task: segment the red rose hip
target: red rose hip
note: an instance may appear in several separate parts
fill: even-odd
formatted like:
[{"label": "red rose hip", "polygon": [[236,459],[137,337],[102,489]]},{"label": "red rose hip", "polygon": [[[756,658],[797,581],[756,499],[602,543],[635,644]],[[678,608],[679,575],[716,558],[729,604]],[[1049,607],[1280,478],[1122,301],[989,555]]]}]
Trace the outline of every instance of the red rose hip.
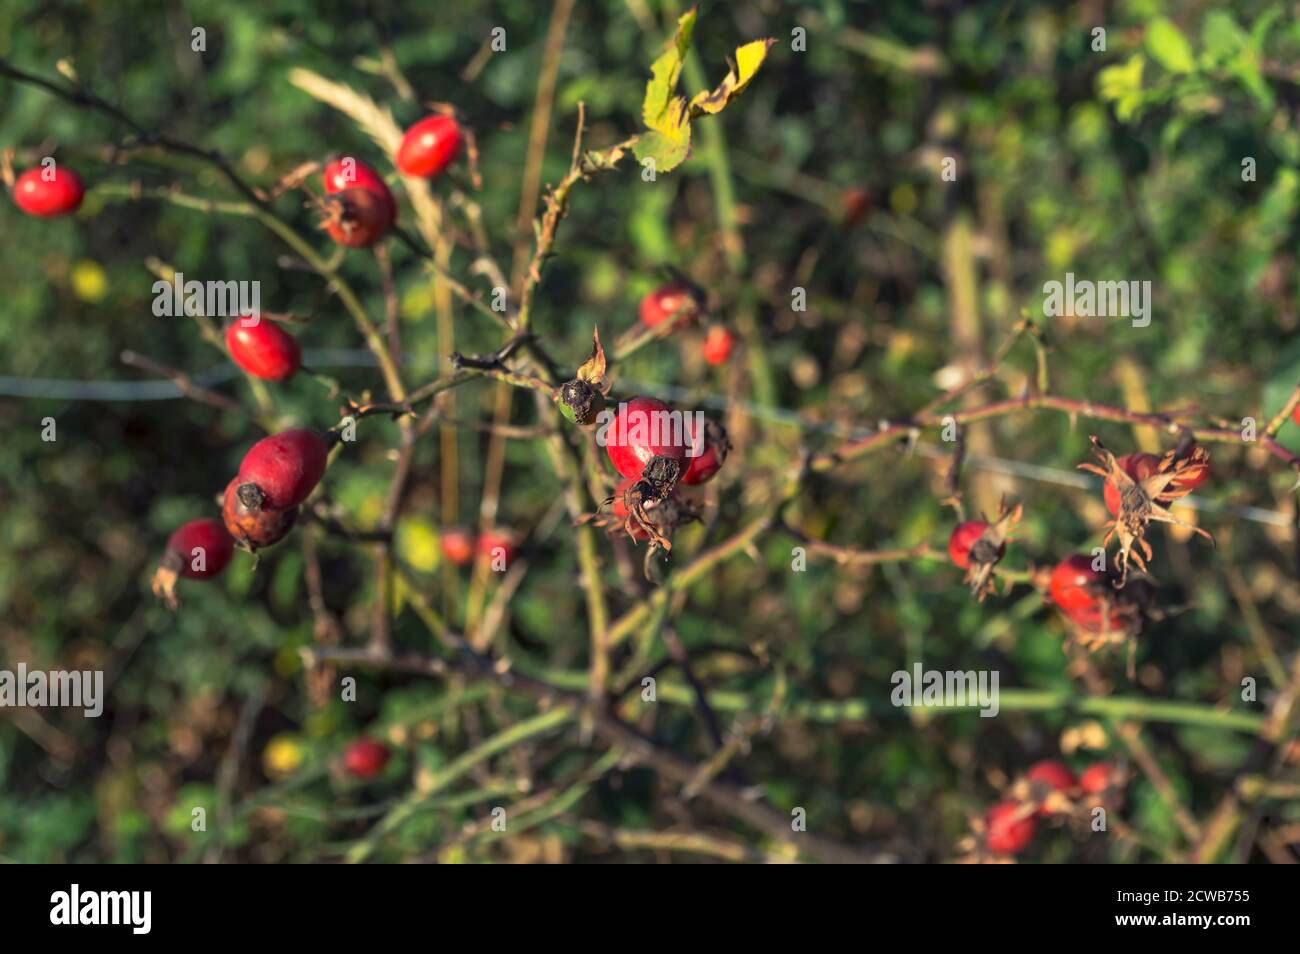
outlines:
[{"label": "red rose hip", "polygon": [[291,530],[297,519],[299,508],[295,507],[279,510],[248,507],[238,495],[241,480],[237,477],[230,482],[224,492],[222,514],[225,526],[231,536],[242,545],[252,551],[273,545],[278,542]]},{"label": "red rose hip", "polygon": [[499,558],[503,560],[507,566],[513,560],[516,549],[514,537],[508,530],[489,529],[482,532],[477,540],[476,549],[479,554],[489,561],[494,561]]},{"label": "red rose hip", "polygon": [[432,115],[421,120],[409,128],[404,135],[395,158],[395,164],[406,175],[430,178],[439,175],[457,158],[462,150],[464,137],[462,130],[455,119],[446,115]]},{"label": "red rose hip", "polygon": [[457,566],[465,566],[472,562],[475,550],[475,541],[472,534],[462,528],[451,528],[444,531],[441,537],[440,544],[443,556],[450,562]]},{"label": "red rose hip", "polygon": [[260,509],[283,510],[296,506],[306,499],[323,476],[327,464],[329,444],[318,432],[304,429],[291,429],[263,438],[251,447],[241,463],[238,474],[238,497],[245,507],[255,511]]},{"label": "red rose hip", "polygon": [[735,344],[735,337],[728,329],[719,325],[713,325],[708,330],[702,349],[704,358],[708,364],[716,366],[725,364],[729,358]]},{"label": "red rose hip", "polygon": [[[952,531],[948,543],[948,551],[950,558],[955,565],[962,569],[968,569],[971,562],[971,550],[989,528],[989,523],[980,520],[962,522]],[[999,558],[1005,554],[1005,543],[996,551]]]},{"label": "red rose hip", "polygon": [[635,397],[620,405],[615,420],[605,428],[604,435],[606,450],[611,462],[623,477],[640,478],[649,462],[657,457],[673,462],[681,469],[685,469],[686,443],[685,427],[680,415],[663,402],[653,398]]},{"label": "red rose hip", "polygon": [[[235,320],[225,330],[225,340],[232,359],[242,370],[255,377],[266,380],[281,381],[291,378],[301,366],[301,350],[296,339],[274,322],[256,316],[245,316]],[[256,323],[245,323],[256,317]]]},{"label": "red rose hip", "polygon": [[986,814],[986,844],[991,851],[1001,854],[1018,854],[1028,846],[1036,831],[1037,824],[1032,814],[1028,814],[1025,807],[1013,801],[1005,801],[993,805]]},{"label": "red rose hip", "polygon": [[372,779],[381,773],[389,760],[391,753],[387,746],[375,740],[363,737],[355,741],[344,751],[343,764],[346,771],[354,777],[365,780]]},{"label": "red rose hip", "polygon": [[85,189],[83,182],[75,172],[57,165],[47,172],[43,167],[31,169],[18,176],[13,189],[13,198],[16,205],[25,212],[36,217],[48,218],[72,213],[79,207],[84,197]]},{"label": "red rose hip", "polygon": [[391,191],[378,171],[368,164],[353,157],[344,157],[331,161],[326,167],[322,175],[324,191],[328,196],[351,189],[358,188],[371,192],[383,200],[383,205],[387,209],[389,225],[396,221],[397,216],[396,203]]},{"label": "red rose hip", "polygon": [[1044,760],[1036,763],[1027,770],[1026,777],[1030,782],[1042,783],[1056,791],[1066,792],[1075,787],[1077,783],[1075,775],[1068,765],[1058,760]]},{"label": "red rose hip", "polygon": [[1096,794],[1103,792],[1110,787],[1115,774],[1113,764],[1106,762],[1092,764],[1080,775],[1080,786],[1085,793]]},{"label": "red rose hip", "polygon": [[210,579],[220,574],[230,562],[233,555],[234,541],[219,521],[210,518],[189,521],[173,532],[168,541],[165,554],[151,581],[151,588],[154,594],[174,611],[179,605],[175,594],[178,578],[201,580]]},{"label": "red rose hip", "polygon": [[395,210],[391,196],[385,197],[368,189],[354,187],[327,196],[324,227],[334,241],[347,247],[360,248],[370,247],[383,238],[394,222]]},{"label": "red rose hip", "polygon": [[670,282],[659,287],[644,296],[640,302],[639,311],[640,320],[646,327],[654,327],[667,320],[675,318],[684,318],[698,311],[698,303],[694,291],[687,285],[681,282]]},{"label": "red rose hip", "polygon": [[[698,453],[693,456],[688,452],[685,470],[680,479],[682,484],[695,485],[707,482],[720,470],[731,448],[726,432],[722,425],[705,418],[703,427],[702,444]],[[686,417],[685,429],[689,447],[693,450],[697,436],[697,421],[701,418],[693,413]]]},{"label": "red rose hip", "polygon": [[1093,569],[1091,558],[1082,554],[1075,554],[1059,562],[1052,572],[1049,585],[1049,594],[1054,603],[1068,615],[1082,612],[1094,607],[1097,601],[1097,587],[1106,581],[1106,574]]},{"label": "red rose hip", "polygon": [[189,579],[209,579],[220,574],[231,561],[235,543],[220,521],[212,518],[203,518],[190,521],[175,530],[167,542],[168,555],[175,554],[182,558],[178,572],[181,577]]}]

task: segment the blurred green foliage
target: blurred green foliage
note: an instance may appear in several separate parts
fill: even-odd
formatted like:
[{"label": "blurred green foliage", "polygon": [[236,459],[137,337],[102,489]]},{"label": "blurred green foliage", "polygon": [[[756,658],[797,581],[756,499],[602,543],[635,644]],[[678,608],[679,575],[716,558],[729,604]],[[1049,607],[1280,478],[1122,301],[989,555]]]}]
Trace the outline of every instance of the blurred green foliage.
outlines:
[{"label": "blurred green foliage", "polygon": [[[1147,329],[1095,318],[1048,323],[1052,393],[1124,406],[1196,407],[1207,421],[1268,420],[1300,379],[1295,252],[1300,153],[1300,24],[1277,3],[788,3],[702,4],[695,35],[697,70],[714,85],[737,44],[767,35],[779,40],[749,90],[722,116],[701,118],[691,160],[649,183],[631,162],[576,189],[532,319],[551,352],[577,365],[597,324],[607,342],[635,323],[637,302],[673,266],[707,289],[712,317],[739,329],[744,349],[722,370],[702,363],[698,330],[643,349],[615,371],[621,391],[647,390],[725,417],[736,444],[703,524],[679,534],[675,564],[746,524],[804,443],[827,450],[845,430],[908,414],[983,361],[1022,314],[1041,317],[1042,283],[1064,276],[1152,281],[1155,318]],[[0,657],[8,668],[104,668],[111,688],[103,718],[52,710],[0,718],[0,857],[14,861],[339,860],[386,811],[474,745],[535,712],[531,703],[478,685],[359,673],[358,702],[310,703],[295,649],[313,642],[300,531],[254,563],[243,554],[216,584],[182,584],[183,611],[172,617],[148,596],[148,578],[168,533],[187,518],[216,514],[215,498],[258,433],[249,420],[194,402],[14,396],[19,381],[143,381],[117,357],[131,348],[251,403],[245,383],[187,320],[153,317],[151,256],[197,278],[260,280],[264,308],[312,317],[299,332],[310,362],[355,394],[381,385],[339,300],[255,222],[148,202],[105,201],[96,184],[141,182],[226,199],[232,191],[208,165],[147,150],[111,155],[126,130],[28,85],[0,79],[0,138],[23,168],[52,153],[92,186],[77,216],[45,222],[5,209],[0,336]],[[790,571],[792,539],[775,532],[692,588],[671,620],[709,688],[741,695],[722,726],[775,700],[869,700],[865,719],[781,718],[737,764],[781,812],[805,806],[810,831],[945,860],[1002,784],[1094,718],[1059,706],[980,719],[971,711],[913,719],[883,706],[895,669],[1000,669],[1003,688],[1083,693],[1067,671],[1063,623],[1026,587],[977,605],[942,561]],[[0,54],[18,68],[58,81],[58,62],[149,128],[219,150],[260,186],[303,162],[346,152],[393,171],[363,131],[286,81],[301,66],[368,93],[408,125],[423,109],[400,98],[379,64],[387,49],[423,101],[453,101],[478,133],[484,187],[476,194],[495,255],[508,269],[551,5],[514,0],[360,4],[9,0],[0,11]],[[1200,519],[1219,545],[1154,533],[1160,617],[1147,624],[1131,684],[1119,658],[1101,661],[1117,695],[1261,711],[1275,696],[1243,598],[1286,662],[1297,648],[1291,474],[1257,448],[1218,445]],[[375,847],[380,859],[655,860],[658,852],[610,849],[579,823],[663,830],[682,815],[646,769],[610,768],[570,810],[512,838],[456,842],[463,825],[539,790],[569,787],[599,756],[568,727],[493,758],[439,793]],[[1025,502],[1026,518],[1006,562],[1019,569],[1097,545],[1104,516],[1097,491],[1068,483],[1094,432],[1121,453],[1161,436],[1045,412],[997,418],[974,435],[963,483],[968,508],[990,507],[1004,491]],[[529,571],[509,605],[504,647],[520,665],[586,679],[587,627],[568,517],[551,511],[563,491],[540,441],[508,441],[499,522],[526,534]],[[585,102],[592,148],[637,132],[645,83],[679,10],[673,3],[577,3],[561,59],[542,181],[555,183],[568,167],[578,102]],[[931,434],[918,454],[889,450],[812,479],[786,518],[810,535],[869,550],[945,542],[952,521]],[[1203,818],[1231,784],[1251,739],[1220,726],[1149,722],[1145,736],[1186,806]],[[436,431],[420,443],[398,540],[427,597],[457,617],[468,575],[434,565],[447,495]],[[1182,841],[1167,805],[1140,774],[1123,815],[1141,841],[1041,833],[1029,857],[1052,862],[1170,858]],[[381,512],[397,427],[376,416],[328,472],[327,495],[352,526],[372,527]],[[434,284],[406,248],[393,244],[408,382],[438,375]],[[356,644],[366,640],[374,592],[368,549],[329,537],[319,542],[326,601]],[[711,749],[686,698],[628,713],[669,747],[697,761]],[[456,435],[457,524],[476,523],[490,436],[465,426]],[[399,750],[380,781],[358,786],[331,773],[342,746],[365,730]],[[340,403],[302,376],[273,390],[278,414],[304,427],[333,425]],[[342,270],[375,316],[384,304],[373,256],[348,253]],[[499,328],[458,306],[455,348],[471,354],[499,346]],[[988,394],[1018,394],[1034,373],[1033,349],[1021,344]],[[483,381],[457,390],[456,419],[489,421],[495,392]],[[438,650],[407,599],[393,628],[398,646]],[[698,826],[759,847],[765,837],[692,802]],[[974,326],[960,327],[951,283],[964,266],[975,276]],[[615,614],[633,602],[605,542],[601,554]],[[1264,826],[1300,820],[1295,801],[1263,805]],[[1126,755],[1113,733],[1073,762]],[[313,212],[287,196],[276,209],[309,230]],[[512,422],[538,424],[532,401],[515,394]],[[870,195],[861,220],[845,221],[851,189]],[[1241,505],[1283,514],[1280,526],[1244,519]],[[1260,680],[1260,703],[1240,703],[1242,677]],[[473,254],[458,246],[451,267],[468,282]],[[482,53],[495,26],[506,28],[507,50]],[[208,831],[190,830],[194,805],[207,806]],[[434,192],[469,188],[462,168]],[[192,28],[206,29],[207,52],[191,51]],[[759,662],[714,648],[760,647]],[[807,311],[790,310],[793,288],[807,289]],[[956,158],[956,182],[940,178],[942,158]],[[58,440],[42,441],[43,418],[56,419]],[[1287,424],[1281,440],[1300,449],[1300,428]],[[728,214],[743,243],[728,255]],[[1046,469],[1007,475],[1004,460]]]}]

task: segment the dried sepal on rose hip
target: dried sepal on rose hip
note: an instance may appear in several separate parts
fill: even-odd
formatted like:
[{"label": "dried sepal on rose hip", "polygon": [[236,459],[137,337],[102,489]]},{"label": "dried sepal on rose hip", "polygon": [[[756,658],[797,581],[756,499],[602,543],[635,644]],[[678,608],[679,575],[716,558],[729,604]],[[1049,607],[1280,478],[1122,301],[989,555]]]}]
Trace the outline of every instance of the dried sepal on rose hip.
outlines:
[{"label": "dried sepal on rose hip", "polygon": [[599,339],[598,329],[594,327],[592,352],[588,359],[578,368],[575,378],[561,385],[558,394],[558,402],[561,412],[569,421],[583,426],[594,424],[605,406],[605,398],[611,390],[611,385],[606,377],[606,356]]},{"label": "dried sepal on rose hip", "polygon": [[178,528],[169,538],[165,553],[151,581],[152,593],[173,611],[180,605],[175,593],[179,578],[202,580],[210,579],[222,573],[233,557],[234,541],[221,522],[210,517],[190,521]]},{"label": "dried sepal on rose hip", "polygon": [[955,528],[949,538],[948,551],[953,563],[966,571],[964,580],[970,587],[972,595],[981,602],[995,590],[995,568],[1006,552],[1006,545],[1023,514],[1023,507],[1020,503],[1008,509],[1005,500],[1000,503],[998,518],[991,523],[984,519],[963,522]]},{"label": "dried sepal on rose hip", "polygon": [[1083,554],[1076,554],[1062,560],[1051,570],[1045,586],[1050,600],[1061,610],[1069,623],[1069,638],[1089,652],[1096,652],[1106,648],[1128,644],[1131,664],[1135,637],[1140,633],[1144,617],[1144,605],[1150,590],[1144,583],[1117,590],[1115,575],[1103,567],[1098,569],[1093,558]]},{"label": "dried sepal on rose hip", "polygon": [[1172,452],[1165,455],[1149,476],[1136,480],[1096,436],[1091,436],[1094,452],[1100,464],[1081,464],[1078,468],[1101,476],[1118,490],[1118,510],[1103,540],[1104,547],[1115,537],[1119,542],[1119,552],[1116,561],[1120,576],[1115,585],[1122,587],[1127,580],[1130,560],[1142,571],[1153,556],[1152,548],[1144,537],[1151,522],[1164,522],[1184,527],[1213,541],[1209,533],[1172,515],[1167,508],[1170,503],[1190,493],[1208,465],[1209,455],[1202,447],[1194,447],[1189,455],[1177,460]]},{"label": "dried sepal on rose hip", "polygon": [[1031,802],[1037,806],[1036,814],[1040,817],[1070,813],[1074,807],[1072,797],[1078,787],[1078,780],[1073,771],[1067,764],[1060,760],[1048,759],[1034,763],[1012,787],[1010,794],[1020,802]]},{"label": "dried sepal on rose hip", "polygon": [[[627,494],[637,482],[637,478],[624,478],[616,487],[613,494],[604,501],[600,511],[579,516],[577,524],[588,524],[603,529],[610,537],[624,532],[636,543],[651,539],[650,533],[632,519],[627,503]],[[647,503],[644,508],[645,515],[661,534],[669,538],[678,527],[700,520],[701,511],[695,506],[674,493],[663,499]]]},{"label": "dried sepal on rose hip", "polygon": [[[623,528],[635,539],[634,529],[638,528],[649,537],[652,549],[659,548],[670,552],[672,545],[667,533],[663,531],[655,518],[655,510],[667,506],[682,472],[682,459],[663,455],[655,455],[646,465],[638,477],[633,478],[622,495],[622,507],[627,513]],[[611,497],[604,502],[610,506],[616,498]]]},{"label": "dried sepal on rose hip", "polygon": [[370,247],[383,238],[396,221],[396,206],[391,194],[360,186],[328,193],[318,202],[322,217],[319,227],[325,230],[335,242],[346,247],[359,248]]}]

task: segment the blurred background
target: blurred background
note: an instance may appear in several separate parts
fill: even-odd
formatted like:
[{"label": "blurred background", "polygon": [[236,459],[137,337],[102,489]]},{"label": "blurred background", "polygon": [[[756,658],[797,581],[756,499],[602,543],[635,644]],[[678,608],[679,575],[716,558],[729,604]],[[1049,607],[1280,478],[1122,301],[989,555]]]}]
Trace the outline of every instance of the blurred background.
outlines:
[{"label": "blurred background", "polygon": [[[1300,27],[1294,2],[769,2],[701,3],[684,91],[714,86],[735,46],[763,36],[778,40],[751,87],[721,115],[698,122],[692,159],[646,183],[632,160],[575,188],[533,314],[549,353],[575,367],[587,354],[593,324],[608,343],[637,324],[638,301],[676,268],[706,291],[709,317],[739,338],[725,364],[705,362],[698,327],[641,349],[612,373],[621,393],[650,393],[726,421],[736,450],[710,488],[705,521],[674,536],[674,567],[749,525],[804,447],[821,452],[883,419],[905,417],[983,366],[1024,314],[1042,326],[1053,394],[1142,410],[1189,409],[1207,425],[1265,424],[1300,381],[1295,252],[1300,180]],[[263,308],[311,318],[295,329],[310,365],[356,396],[381,381],[346,310],[282,242],[252,219],[123,198],[131,182],[220,199],[239,198],[209,164],[152,150],[113,151],[128,130],[30,85],[0,78],[0,140],[21,170],[52,154],[87,180],[88,196],[75,217],[39,221],[7,205],[0,254],[0,667],[104,669],[108,692],[102,718],[66,709],[0,709],[0,858],[9,861],[694,861],[792,857],[775,839],[564,724],[482,756],[484,742],[537,714],[536,702],[487,683],[359,672],[355,703],[309,686],[297,651],[317,639],[311,576],[344,645],[367,641],[375,595],[370,548],[308,527],[210,583],[182,583],[178,615],[155,603],[147,583],[172,529],[217,507],[213,503],[259,431],[249,417],[178,397],[168,383],[118,360],[132,349],[251,406],[249,385],[188,319],[154,317],[152,259],[200,279],[260,281]],[[615,672],[664,660],[656,706],[627,693],[620,713],[675,754],[702,763],[716,746],[669,648],[683,646],[725,732],[746,738],[723,777],[755,787],[780,815],[804,808],[810,833],[915,860],[955,860],[975,819],[1037,758],[1131,760],[1118,710],[1159,772],[1134,771],[1110,837],[1043,825],[1026,861],[1167,861],[1197,847],[1172,805],[1203,823],[1237,784],[1267,712],[1291,678],[1300,608],[1294,474],[1261,448],[1213,444],[1213,477],[1179,513],[1215,534],[1216,544],[1154,529],[1157,616],[1146,623],[1130,682],[1122,652],[1095,660],[1122,710],[1095,706],[1067,663],[1065,622],[1026,584],[978,604],[942,558],[847,566],[810,555],[806,572],[791,571],[793,537],[774,529],[679,593],[614,656]],[[388,158],[353,121],[290,80],[302,68],[374,98],[405,128],[433,101],[453,103],[478,136],[481,190],[462,165],[433,187],[448,211],[451,270],[474,289],[471,208],[507,275],[527,263],[539,190],[568,170],[580,102],[594,149],[638,132],[645,80],[683,8],[666,2],[232,3],[8,3],[0,11],[0,55],[13,66],[64,85],[66,72],[148,128],[222,152],[244,178],[265,188],[297,165],[342,153],[370,161],[396,184],[403,223],[414,221]],[[479,380],[457,389],[416,449],[395,548],[412,581],[393,593],[396,646],[439,653],[410,590],[461,627],[469,614],[498,613],[494,650],[570,689],[585,689],[589,637],[571,522],[544,440],[493,436],[483,425],[549,426],[528,394]],[[1079,472],[1094,432],[1118,453],[1172,447],[1159,431],[1042,412],[996,418],[968,429],[960,487],[967,513],[994,512],[1003,493],[1026,507],[1005,565],[1027,571],[1099,544],[1105,515],[1098,481]],[[803,535],[853,549],[943,548],[955,520],[945,479],[950,448],[928,431],[911,454],[900,445],[810,478],[784,518]],[[439,376],[441,355],[497,348],[501,330],[454,299],[404,246],[390,242],[406,379],[416,385]],[[1201,860],[1296,861],[1300,759],[1290,729],[1273,752],[1269,787],[1239,804],[1234,827]],[[348,526],[372,528],[382,513],[398,428],[376,416],[329,469],[324,493]],[[960,710],[920,715],[889,707],[890,674],[920,661],[929,669],[999,670],[1004,699],[998,719]],[[1152,323],[1042,317],[1043,282],[1077,277],[1152,282]],[[447,529],[485,525],[515,532],[520,572],[478,581],[442,556]],[[270,390],[280,420],[322,429],[337,422],[339,401],[303,374]],[[601,536],[599,558],[615,617],[646,595],[638,550]],[[1036,374],[1034,347],[1021,340],[973,402],[1019,395]],[[338,771],[341,752],[364,732],[394,753],[379,778],[362,784]],[[372,254],[349,251],[339,266],[373,316],[385,313],[382,272]],[[274,206],[334,254],[300,191]],[[495,806],[510,812],[509,835],[489,828]],[[1300,451],[1300,427],[1288,422],[1278,439]],[[207,807],[206,831],[192,831],[193,807]]]}]

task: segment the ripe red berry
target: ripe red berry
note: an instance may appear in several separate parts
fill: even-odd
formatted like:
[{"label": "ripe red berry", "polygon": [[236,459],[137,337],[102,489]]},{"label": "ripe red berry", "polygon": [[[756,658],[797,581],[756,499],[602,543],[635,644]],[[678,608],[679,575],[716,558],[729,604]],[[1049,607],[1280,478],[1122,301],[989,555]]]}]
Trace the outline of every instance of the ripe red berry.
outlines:
[{"label": "ripe red berry", "polygon": [[641,300],[639,308],[640,320],[646,327],[654,327],[666,320],[674,318],[686,318],[688,314],[698,311],[698,303],[693,289],[684,283],[675,281],[663,285],[646,294]]},{"label": "ripe red berry", "polygon": [[356,778],[369,779],[376,777],[381,773],[389,760],[391,753],[387,746],[373,739],[362,737],[351,743],[345,751],[343,761],[345,770]]},{"label": "ripe red berry", "polygon": [[13,197],[16,205],[30,215],[46,218],[72,213],[79,207],[84,197],[85,187],[79,176],[69,169],[57,165],[47,171],[43,168],[30,169],[18,176],[13,189]]},{"label": "ripe red berry", "polygon": [[389,224],[395,223],[397,216],[396,203],[391,191],[378,171],[368,164],[353,157],[343,157],[332,161],[325,167],[323,174],[323,186],[326,194],[331,195],[354,188],[359,188],[372,192],[381,198],[389,212]]},{"label": "ripe red berry", "polygon": [[703,346],[703,355],[706,362],[715,366],[725,364],[733,349],[735,342],[735,337],[729,330],[720,325],[712,325],[708,330]]},{"label": "ripe red berry", "polygon": [[[980,520],[962,522],[952,531],[948,543],[948,552],[954,564],[962,569],[968,569],[971,561],[971,549],[988,529],[989,523]],[[998,550],[998,558],[1005,554],[1005,543]]]},{"label": "ripe red berry", "polygon": [[482,532],[478,538],[476,546],[477,552],[489,561],[493,561],[499,558],[503,559],[507,567],[513,560],[516,548],[514,536],[510,531],[498,529],[487,529]]},{"label": "ripe red berry", "polygon": [[[688,453],[685,470],[680,479],[681,484],[696,485],[707,482],[720,470],[732,448],[722,424],[705,419],[700,453],[692,457]],[[686,417],[686,434],[689,446],[693,449],[697,438],[697,415],[691,414]]]},{"label": "ripe red berry", "polygon": [[1298,425],[1300,425],[1300,405],[1297,405],[1292,414],[1292,418],[1294,422]]},{"label": "ripe red berry", "polygon": [[[1118,464],[1134,481],[1142,482],[1155,473],[1161,461],[1156,455],[1138,452],[1117,459]],[[1120,490],[1108,479],[1103,486],[1103,496],[1106,507],[1112,516],[1117,515],[1120,508],[1121,499]]]},{"label": "ripe red berry", "polygon": [[257,378],[275,381],[282,381],[291,378],[301,366],[301,350],[296,339],[272,321],[256,316],[258,320],[253,324],[246,324],[246,317],[238,318],[226,327],[225,340],[232,359],[240,368]]},{"label": "ripe red berry", "polygon": [[1075,775],[1068,765],[1058,760],[1044,760],[1036,763],[1027,770],[1026,777],[1032,782],[1044,782],[1056,791],[1067,791],[1073,788],[1078,783]]},{"label": "ripe red berry", "polygon": [[297,507],[280,510],[248,507],[241,499],[238,493],[241,483],[240,478],[236,477],[230,481],[224,493],[222,511],[223,520],[228,533],[238,542],[252,551],[273,545],[283,538],[292,528],[296,521],[299,511]]},{"label": "ripe red berry", "polygon": [[239,482],[238,494],[242,503],[251,510],[265,509],[283,510],[296,506],[306,499],[324,474],[327,463],[329,445],[319,433],[304,429],[291,429],[263,438],[251,447],[241,462],[237,478]]},{"label": "ripe red berry", "polygon": [[845,227],[851,227],[858,223],[870,208],[871,204],[870,194],[867,190],[859,186],[853,186],[844,189],[840,196],[842,222]]},{"label": "ripe red berry", "polygon": [[372,246],[384,236],[393,223],[395,215],[395,208],[391,199],[365,188],[352,188],[329,195],[326,200],[327,216],[324,223],[327,232],[337,243],[349,247],[360,248]]},{"label": "ripe red berry", "polygon": [[655,457],[667,458],[684,470],[687,439],[681,413],[675,412],[664,402],[650,397],[635,397],[621,404],[613,422],[604,429],[605,445],[610,461],[623,477],[640,478],[648,463]]},{"label": "ripe red berry", "polygon": [[203,518],[187,522],[172,533],[167,544],[168,557],[174,556],[180,558],[177,571],[181,577],[189,579],[209,579],[220,574],[230,563],[234,550],[234,541],[221,522],[213,518]]},{"label": "ripe red berry", "polygon": [[456,566],[464,566],[472,562],[475,550],[475,541],[472,534],[462,528],[451,528],[444,531],[441,537],[441,548],[444,558]]},{"label": "ripe red berry", "polygon": [[1113,764],[1106,762],[1092,764],[1080,775],[1080,786],[1085,793],[1096,794],[1103,792],[1110,787],[1115,774]]},{"label": "ripe red berry", "polygon": [[1091,558],[1082,554],[1075,554],[1059,562],[1052,572],[1049,585],[1049,594],[1056,605],[1069,615],[1096,608],[1097,601],[1096,588],[1107,579],[1105,573],[1093,569]]},{"label": "ripe red berry", "polygon": [[991,851],[1002,854],[1017,854],[1026,848],[1035,834],[1037,824],[1032,814],[1027,814],[1025,807],[1013,801],[1004,801],[996,804],[989,808],[986,815],[986,844]]},{"label": "ripe red berry", "polygon": [[464,137],[462,130],[455,119],[446,115],[432,115],[421,120],[409,128],[404,135],[395,159],[396,166],[406,175],[430,178],[438,175],[457,158],[462,149]]}]

